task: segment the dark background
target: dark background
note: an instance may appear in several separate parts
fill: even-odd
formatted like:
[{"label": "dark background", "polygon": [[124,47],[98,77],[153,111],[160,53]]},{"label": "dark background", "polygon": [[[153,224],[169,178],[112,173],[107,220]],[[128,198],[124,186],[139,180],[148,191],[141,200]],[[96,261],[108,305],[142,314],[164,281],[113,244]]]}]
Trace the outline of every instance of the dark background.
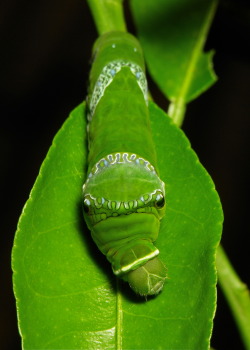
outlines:
[{"label": "dark background", "polygon": [[[35,180],[42,162],[50,146],[53,137],[67,117],[70,111],[84,99],[86,94],[91,46],[97,35],[88,7],[84,0],[4,0],[0,4],[0,96],[1,126],[0,130],[1,154],[1,199],[2,197],[0,248],[1,269],[0,274],[0,349],[21,349],[17,326],[15,304],[12,289],[10,259],[14,235],[19,215]],[[250,56],[248,52],[250,41],[250,8],[249,1],[221,1],[205,49],[215,48],[216,52],[214,64],[219,81],[199,98],[189,104],[183,128],[201,161],[213,178],[221,198],[225,215],[224,232],[222,242],[230,258],[243,281],[250,284],[249,267],[248,222],[248,201],[250,110],[249,84],[250,80]],[[244,349],[229,311],[219,289],[212,345],[217,349]],[[155,98],[162,102],[157,90],[153,90]]]}]

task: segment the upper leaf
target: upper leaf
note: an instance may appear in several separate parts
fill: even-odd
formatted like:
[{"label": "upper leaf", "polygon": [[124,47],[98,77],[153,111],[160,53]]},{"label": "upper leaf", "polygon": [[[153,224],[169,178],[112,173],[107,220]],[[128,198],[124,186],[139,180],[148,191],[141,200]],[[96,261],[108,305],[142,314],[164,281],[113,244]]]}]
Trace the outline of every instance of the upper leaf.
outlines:
[{"label": "upper leaf", "polygon": [[214,261],[215,251],[220,238],[222,217],[220,204],[211,179],[199,162],[185,136],[158,107],[150,103],[150,115],[161,177],[166,183],[167,214],[162,222],[159,237],[156,244],[160,251],[161,260],[167,265],[169,278],[161,294],[156,297],[145,300],[135,296],[126,283],[117,283],[111,271],[111,267],[92,242],[89,232],[84,224],[81,209],[81,188],[85,178],[86,160],[87,154],[84,109],[82,105],[75,110],[58,133],[45,160],[20,220],[13,248],[14,289],[17,302],[19,324],[25,349],[194,349],[208,349],[215,306],[215,292],[216,278]]},{"label": "upper leaf", "polygon": [[144,51],[147,64],[150,73],[157,84],[169,100],[173,102],[179,100],[186,103],[198,96],[217,80],[212,68],[212,52],[207,53],[203,53],[203,48],[209,28],[216,8],[217,0],[147,0],[143,1],[139,0],[131,0],[131,6],[141,43]]}]

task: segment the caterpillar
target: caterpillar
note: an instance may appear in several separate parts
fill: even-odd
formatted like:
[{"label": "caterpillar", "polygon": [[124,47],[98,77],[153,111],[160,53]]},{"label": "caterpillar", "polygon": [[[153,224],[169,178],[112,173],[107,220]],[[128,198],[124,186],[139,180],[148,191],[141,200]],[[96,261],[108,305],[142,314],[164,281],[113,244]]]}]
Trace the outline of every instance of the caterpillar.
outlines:
[{"label": "caterpillar", "polygon": [[148,105],[147,81],[145,75],[145,66],[142,50],[138,41],[133,35],[123,32],[109,32],[99,37],[93,46],[93,61],[90,73],[89,93],[87,98],[88,140],[89,148],[87,177],[83,187],[83,214],[92,237],[101,252],[105,254],[112,267],[114,274],[129,283],[130,287],[138,294],[143,296],[158,294],[162,289],[167,275],[165,266],[158,258],[159,251],[153,243],[157,239],[161,220],[165,213],[165,186],[163,181],[159,178],[156,159],[156,153],[151,132]]}]

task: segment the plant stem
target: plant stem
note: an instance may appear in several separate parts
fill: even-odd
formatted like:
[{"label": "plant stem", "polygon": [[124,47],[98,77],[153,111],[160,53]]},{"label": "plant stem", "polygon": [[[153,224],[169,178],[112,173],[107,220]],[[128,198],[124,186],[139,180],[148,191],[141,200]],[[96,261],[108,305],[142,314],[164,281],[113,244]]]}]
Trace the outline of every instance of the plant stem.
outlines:
[{"label": "plant stem", "polygon": [[222,247],[218,246],[217,255],[216,261],[218,272],[219,283],[230,306],[238,327],[244,344],[245,344],[246,349],[250,350],[250,302],[249,291],[247,287],[240,279],[232,266],[225,253]]},{"label": "plant stem", "polygon": [[87,0],[89,6],[93,16],[99,35],[103,34],[110,31],[126,31],[126,25],[123,13],[123,5],[122,7],[123,0]]},{"label": "plant stem", "polygon": [[175,102],[171,102],[168,109],[167,114],[172,118],[174,123],[179,127],[181,127],[184,120],[186,109],[186,103],[183,98],[178,98]]}]

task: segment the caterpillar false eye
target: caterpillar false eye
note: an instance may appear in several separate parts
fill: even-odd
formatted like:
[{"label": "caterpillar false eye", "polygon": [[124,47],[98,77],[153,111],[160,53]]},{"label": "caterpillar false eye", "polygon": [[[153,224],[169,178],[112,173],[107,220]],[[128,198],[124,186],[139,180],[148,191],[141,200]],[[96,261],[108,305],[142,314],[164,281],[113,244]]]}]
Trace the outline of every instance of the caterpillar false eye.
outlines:
[{"label": "caterpillar false eye", "polygon": [[156,198],[155,204],[156,208],[160,209],[164,207],[165,205],[165,200],[163,196],[159,196],[159,198]]},{"label": "caterpillar false eye", "polygon": [[87,215],[90,211],[90,201],[88,199],[84,199],[83,202],[83,210]]},{"label": "caterpillar false eye", "polygon": [[127,282],[135,292],[141,295],[150,295],[159,293],[163,286],[166,276],[166,268],[158,258],[159,251],[153,243],[157,238],[159,230],[159,221],[164,214],[163,210],[155,212],[155,208],[162,209],[165,204],[164,196],[165,190],[165,185],[158,176],[155,150],[150,127],[147,94],[147,83],[145,75],[145,68],[142,50],[136,38],[125,32],[110,32],[102,36],[96,41],[93,50],[95,56],[90,74],[89,92],[87,101],[88,107],[88,125],[87,129],[89,138],[88,173],[87,179],[83,187],[83,214],[91,233],[92,237],[100,250],[111,263],[114,274]]}]

